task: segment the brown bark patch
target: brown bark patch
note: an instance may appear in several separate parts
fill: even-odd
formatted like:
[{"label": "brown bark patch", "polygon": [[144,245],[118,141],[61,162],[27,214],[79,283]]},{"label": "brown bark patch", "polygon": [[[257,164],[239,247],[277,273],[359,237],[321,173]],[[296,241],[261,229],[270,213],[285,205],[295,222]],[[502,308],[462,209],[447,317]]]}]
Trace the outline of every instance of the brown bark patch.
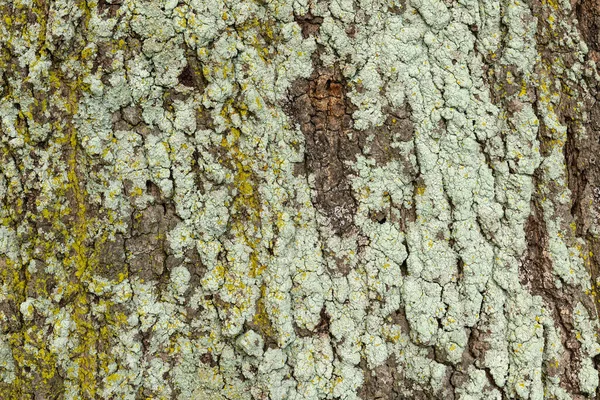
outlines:
[{"label": "brown bark patch", "polygon": [[291,109],[292,116],[300,125],[306,141],[305,168],[309,174],[314,174],[316,195],[315,207],[329,219],[336,234],[342,235],[350,232],[353,226],[353,219],[357,206],[348,177],[351,173],[348,162],[352,163],[361,152],[359,141],[364,138],[353,129],[352,115],[353,107],[346,95],[346,84],[338,68],[316,67],[309,79],[295,82],[290,92],[292,100]]},{"label": "brown bark patch", "polygon": [[116,17],[118,11],[122,3],[122,0],[99,0],[97,5],[99,14],[104,16],[108,18],[112,18]]},{"label": "brown bark patch", "polygon": [[576,13],[579,23],[579,30],[590,51],[590,56],[594,61],[599,62],[600,60],[600,0],[583,0],[578,2],[577,1]]},{"label": "brown bark patch", "polygon": [[201,65],[195,55],[193,50],[186,46],[186,51],[187,63],[180,74],[178,78],[179,82],[183,85],[189,87],[195,88],[202,92],[203,92],[208,83],[207,82],[203,74]]},{"label": "brown bark patch", "polygon": [[322,17],[315,16],[309,12],[303,15],[295,15],[295,20],[299,25],[302,31],[303,38],[307,38],[310,36],[314,36],[319,32],[320,26],[323,21]]},{"label": "brown bark patch", "polygon": [[525,229],[528,247],[523,259],[519,274],[522,285],[532,294],[541,296],[544,300],[545,305],[551,310],[565,350],[561,359],[556,367],[551,361],[545,366],[547,375],[560,376],[561,380],[561,386],[572,392],[578,390],[579,384],[577,373],[580,360],[579,343],[575,337],[575,332],[572,323],[572,315],[573,305],[576,300],[581,298],[577,290],[565,284],[561,289],[556,288],[552,262],[548,252],[548,236],[540,207],[537,203],[533,201],[531,214],[526,222]]},{"label": "brown bark patch", "polygon": [[525,229],[528,246],[526,254],[519,272],[521,283],[525,287],[533,294],[550,296],[551,301],[555,290],[553,268],[547,249],[548,241],[545,223],[542,218],[541,212],[535,202],[532,202],[532,211],[525,225]]},{"label": "brown bark patch", "polygon": [[[139,276],[146,281],[156,279],[166,272],[165,268],[168,254],[170,248],[167,242],[167,234],[177,223],[179,219],[175,214],[173,209],[162,204],[156,204],[133,214],[132,222],[131,237],[125,241],[125,247],[128,263],[132,273]],[[155,185],[151,185],[150,190]]]},{"label": "brown bark patch", "polygon": [[358,391],[358,396],[362,399],[387,400],[393,400],[401,398],[398,389],[398,367],[394,357],[389,357],[385,363],[372,370],[367,370],[365,364],[364,369],[366,370],[364,378],[363,384]]},{"label": "brown bark patch", "polygon": [[[337,65],[330,67],[317,65],[309,79],[302,79],[293,84],[289,94],[290,101],[289,112],[293,120],[298,123],[305,137],[305,163],[295,169],[298,174],[303,172],[314,175],[316,196],[315,203],[316,208],[329,219],[335,233],[342,236],[355,232],[353,220],[357,205],[351,185],[350,178],[354,172],[350,166],[356,162],[357,156],[362,154],[373,158],[377,165],[384,165],[393,159],[400,159],[400,152],[392,145],[395,140],[406,141],[412,139],[413,129],[408,110],[388,110],[388,116],[384,125],[363,131],[354,129],[352,115],[356,108],[347,96],[348,86]],[[411,168],[407,163],[406,168]]]}]

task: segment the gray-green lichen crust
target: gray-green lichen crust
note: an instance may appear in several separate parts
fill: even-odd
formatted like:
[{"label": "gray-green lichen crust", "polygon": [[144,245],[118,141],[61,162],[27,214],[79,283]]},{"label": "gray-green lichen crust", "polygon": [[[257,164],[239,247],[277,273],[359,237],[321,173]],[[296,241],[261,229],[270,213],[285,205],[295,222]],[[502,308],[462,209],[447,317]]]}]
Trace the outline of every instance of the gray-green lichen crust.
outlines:
[{"label": "gray-green lichen crust", "polygon": [[[592,137],[586,106],[591,90],[585,79],[600,80],[567,1],[463,0],[179,0],[0,0],[0,399],[40,398],[277,399],[581,399],[594,397],[599,390],[597,284],[590,243],[600,233],[592,187],[574,193],[576,174],[568,156],[582,139]],[[572,211],[575,203],[591,217],[584,221]]]}]

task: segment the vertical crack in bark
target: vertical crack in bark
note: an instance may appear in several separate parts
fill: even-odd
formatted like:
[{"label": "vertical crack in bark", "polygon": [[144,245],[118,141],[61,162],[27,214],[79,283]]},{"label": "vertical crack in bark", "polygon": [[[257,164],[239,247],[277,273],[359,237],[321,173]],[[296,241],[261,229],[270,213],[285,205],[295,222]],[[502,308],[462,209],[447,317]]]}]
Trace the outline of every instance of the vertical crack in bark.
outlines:
[{"label": "vertical crack in bark", "polygon": [[[592,278],[592,286],[595,299],[596,312],[600,315],[600,294],[597,286],[600,281],[600,236],[596,230],[600,224],[600,160],[598,156],[600,152],[600,82],[597,78],[597,71],[594,67],[586,72],[586,96],[582,96],[585,110],[589,110],[588,119],[583,121],[583,130],[586,135],[585,139],[568,140],[567,154],[571,155],[571,160],[567,164],[569,172],[569,180],[570,188],[575,185],[578,203],[572,213],[578,217],[577,235],[585,238],[590,246],[590,261],[589,265]],[[600,0],[579,0],[575,8],[579,31],[588,47],[587,61],[600,62]]]},{"label": "vertical crack in bark", "polygon": [[550,310],[555,322],[555,327],[559,330],[563,346],[567,349],[560,360],[557,360],[559,367],[555,367],[549,362],[544,365],[545,372],[550,376],[558,376],[561,380],[561,386],[571,391],[578,391],[577,369],[578,355],[572,352],[578,348],[578,343],[575,337],[572,318],[573,300],[579,296],[572,287],[566,287],[559,291],[555,286],[555,278],[551,261],[548,254],[548,234],[545,228],[539,199],[533,198],[531,206],[532,211],[525,226],[526,237],[528,246],[519,272],[521,284],[528,289],[531,294],[540,296],[544,299],[544,303]]},{"label": "vertical crack in bark", "polygon": [[[546,85],[546,72],[556,81],[547,84],[556,86],[549,89],[559,100],[554,102],[554,111],[561,125],[566,127],[565,143],[561,143],[566,170],[566,178],[571,197],[570,205],[562,206],[555,200],[555,212],[562,222],[561,226],[565,242],[570,246],[577,244],[586,268],[591,275],[591,296],[581,292],[580,288],[566,283],[559,290],[554,283],[558,278],[553,270],[553,263],[549,255],[549,233],[544,222],[540,194],[535,194],[532,203],[532,212],[526,226],[528,245],[521,272],[522,283],[529,288],[532,294],[540,295],[551,312],[565,350],[561,360],[554,365],[550,361],[545,364],[545,373],[551,376],[559,376],[562,387],[573,393],[579,392],[580,386],[579,370],[584,356],[574,326],[573,311],[576,304],[580,301],[595,319],[598,314],[598,297],[594,289],[598,275],[598,261],[595,253],[599,250],[597,236],[591,233],[596,222],[592,212],[594,202],[593,189],[600,185],[599,172],[594,160],[600,148],[598,142],[598,132],[594,131],[593,107],[595,100],[589,96],[589,89],[593,90],[597,82],[589,87],[573,80],[571,75],[563,73],[552,67],[559,61],[564,68],[568,69],[579,63],[576,52],[562,42],[544,40],[550,35],[569,35],[564,26],[553,24],[554,12],[558,12],[559,18],[572,18],[561,10],[551,10],[546,3],[535,1],[532,8],[538,17],[538,31],[536,36],[542,61],[538,68],[541,72],[541,83]],[[589,58],[598,60],[597,41],[592,38],[598,34],[598,17],[592,11],[599,6],[596,0],[584,0],[575,6],[581,34],[590,47]],[[540,122],[538,137],[541,144],[540,152],[545,156],[550,154],[554,145],[553,130],[546,126],[539,105],[541,96],[547,95],[538,89],[536,95],[535,110]],[[552,194],[561,192],[555,182],[546,182]],[[592,121],[586,122],[581,109],[591,110]],[[538,168],[534,180],[535,188],[543,182]],[[578,244],[581,237],[586,240],[584,246]],[[559,50],[560,60],[556,57]]]}]

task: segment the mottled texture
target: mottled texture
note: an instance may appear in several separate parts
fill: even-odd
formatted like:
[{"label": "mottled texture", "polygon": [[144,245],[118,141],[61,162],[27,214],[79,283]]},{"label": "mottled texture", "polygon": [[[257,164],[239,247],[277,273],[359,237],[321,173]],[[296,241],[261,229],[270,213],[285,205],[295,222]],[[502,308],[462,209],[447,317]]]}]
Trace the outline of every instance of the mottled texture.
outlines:
[{"label": "mottled texture", "polygon": [[599,395],[600,153],[600,3],[596,0],[271,0],[0,0],[0,399],[209,399],[213,400],[412,399],[587,399]]}]

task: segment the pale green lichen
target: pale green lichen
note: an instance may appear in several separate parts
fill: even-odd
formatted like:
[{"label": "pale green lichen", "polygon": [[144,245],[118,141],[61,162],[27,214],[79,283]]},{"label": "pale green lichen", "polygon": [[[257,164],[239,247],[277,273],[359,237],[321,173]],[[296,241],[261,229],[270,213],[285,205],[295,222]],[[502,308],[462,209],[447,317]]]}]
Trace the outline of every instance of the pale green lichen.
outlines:
[{"label": "pale green lichen", "polygon": [[503,398],[501,394],[496,388],[489,390],[488,387],[488,381],[484,370],[479,370],[473,366],[470,366],[467,372],[468,376],[468,382],[462,387],[457,389],[458,395],[458,399],[463,400],[492,399],[499,400]]}]

